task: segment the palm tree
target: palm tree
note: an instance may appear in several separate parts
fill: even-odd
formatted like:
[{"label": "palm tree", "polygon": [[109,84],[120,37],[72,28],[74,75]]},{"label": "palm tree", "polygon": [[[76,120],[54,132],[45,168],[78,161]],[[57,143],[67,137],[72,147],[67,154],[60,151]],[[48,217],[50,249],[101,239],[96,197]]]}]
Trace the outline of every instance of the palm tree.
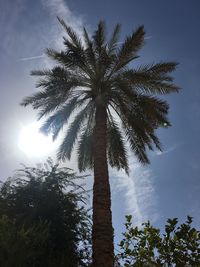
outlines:
[{"label": "palm tree", "polygon": [[175,70],[177,64],[173,62],[164,62],[142,66],[133,69],[130,63],[138,57],[138,52],[144,43],[144,27],[140,25],[121,45],[119,41],[120,25],[116,25],[110,39],[106,41],[105,24],[101,21],[91,38],[84,27],[83,32],[83,38],[78,37],[74,30],[61,19],[57,18],[66,31],[68,38],[64,37],[64,50],[58,51],[48,48],[46,52],[49,57],[58,63],[53,69],[32,71],[32,75],[40,77],[36,86],[43,89],[30,96],[25,98],[21,104],[25,106],[32,105],[33,109],[39,110],[39,119],[45,116],[47,118],[41,129],[45,133],[52,133],[54,139],[56,139],[63,126],[68,124],[69,117],[74,118],[68,126],[64,138],[58,150],[58,160],[70,159],[75,143],[77,144],[78,167],[81,172],[89,168],[94,170],[93,205],[93,267],[113,267],[114,257],[113,234],[111,208],[111,197],[108,170],[108,164],[118,169],[124,169],[127,174],[129,170],[128,164],[126,140],[129,144],[131,149],[141,163],[146,164],[150,162],[147,156],[147,148],[151,150],[155,147],[161,150],[161,145],[154,131],[159,127],[168,127],[170,124],[167,118],[168,110],[168,105],[165,101],[158,99],[155,95],[178,92],[179,88],[174,84],[170,73]]}]

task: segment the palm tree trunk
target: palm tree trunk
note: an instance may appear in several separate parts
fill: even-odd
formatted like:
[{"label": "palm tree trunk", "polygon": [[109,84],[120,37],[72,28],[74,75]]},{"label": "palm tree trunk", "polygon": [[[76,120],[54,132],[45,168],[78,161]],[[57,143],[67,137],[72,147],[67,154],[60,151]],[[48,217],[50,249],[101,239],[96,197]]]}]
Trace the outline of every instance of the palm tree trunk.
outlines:
[{"label": "palm tree trunk", "polygon": [[94,149],[94,175],[93,198],[93,232],[92,236],[93,246],[93,267],[114,267],[114,256],[113,233],[112,223],[111,204],[111,197],[109,180],[106,147],[107,138],[106,137],[106,108],[100,105],[98,105],[96,109],[96,124],[95,128]]}]

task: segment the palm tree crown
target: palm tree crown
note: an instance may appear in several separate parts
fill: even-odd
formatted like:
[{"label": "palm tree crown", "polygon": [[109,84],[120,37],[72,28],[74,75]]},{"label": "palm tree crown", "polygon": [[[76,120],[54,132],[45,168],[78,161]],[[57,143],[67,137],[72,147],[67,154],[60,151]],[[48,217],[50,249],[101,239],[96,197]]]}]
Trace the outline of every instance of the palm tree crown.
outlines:
[{"label": "palm tree crown", "polygon": [[[126,144],[128,140],[131,149],[142,163],[150,163],[147,154],[147,148],[151,150],[155,147],[161,150],[161,145],[155,132],[158,127],[168,127],[170,124],[167,118],[168,110],[168,105],[165,101],[158,99],[156,95],[178,92],[179,88],[174,84],[170,73],[175,70],[177,63],[173,62],[164,62],[146,65],[133,69],[130,63],[138,57],[138,52],[144,44],[144,38],[145,34],[143,26],[139,27],[119,45],[120,24],[116,26],[110,39],[106,41],[104,22],[100,22],[97,29],[91,38],[84,27],[83,32],[83,41],[63,20],[58,18],[67,33],[68,38],[64,38],[65,49],[59,52],[52,49],[47,49],[47,55],[59,64],[49,70],[32,71],[32,75],[41,76],[36,86],[44,89],[26,98],[20,103],[24,106],[32,105],[34,109],[39,109],[39,119],[46,115],[46,120],[42,127],[42,132],[54,134],[52,139],[56,139],[59,133],[68,122],[69,118],[73,113],[73,119],[58,150],[58,160],[70,159],[73,148],[77,141],[78,165],[80,172],[93,167],[93,146],[96,106],[100,105],[106,108],[107,131],[107,155],[110,166],[124,169],[128,174],[128,165]],[[119,126],[119,119],[122,126]]]}]

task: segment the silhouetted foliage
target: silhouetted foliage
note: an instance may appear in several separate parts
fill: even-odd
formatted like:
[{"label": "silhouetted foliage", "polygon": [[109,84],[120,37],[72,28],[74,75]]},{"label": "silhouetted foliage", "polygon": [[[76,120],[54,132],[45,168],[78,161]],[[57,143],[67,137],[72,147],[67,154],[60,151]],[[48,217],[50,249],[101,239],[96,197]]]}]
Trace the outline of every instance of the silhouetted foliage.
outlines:
[{"label": "silhouetted foliage", "polygon": [[5,215],[0,218],[0,267],[11,267],[44,266],[53,266],[51,265],[47,265],[49,258],[48,251],[49,253],[49,228],[47,223],[36,223],[31,226],[27,227],[23,225],[17,225],[15,219],[10,219]]},{"label": "silhouetted foliage", "polygon": [[[80,266],[86,266],[85,263],[89,261],[91,249],[90,246],[90,221],[88,213],[84,207],[85,195],[81,185],[77,185],[76,180],[80,180],[85,177],[78,177],[69,168],[60,168],[49,159],[45,165],[36,168],[24,166],[21,170],[18,170],[14,176],[2,184],[0,191],[0,215],[2,216],[0,233],[4,226],[4,220],[8,220],[8,230],[7,237],[0,238],[0,242],[5,238],[5,242],[12,243],[13,250],[9,249],[9,245],[3,249],[6,256],[4,265],[0,266],[18,266],[16,265],[9,265],[9,261],[13,258],[15,254],[22,255],[19,259],[19,266],[67,266],[71,267]],[[18,246],[17,243],[23,243],[23,239],[25,241],[23,246]],[[35,251],[32,247],[32,245],[38,249]],[[34,246],[34,241],[39,244]],[[14,234],[9,236],[13,230]],[[31,243],[31,246],[26,244]],[[0,249],[2,244],[0,243]]]},{"label": "silhouetted foliage", "polygon": [[[92,141],[95,133],[94,129],[96,123],[95,114],[99,105],[106,109],[107,129],[107,155],[110,165],[119,169],[123,169],[128,173],[128,165],[125,141],[130,144],[130,148],[135,154],[140,162],[148,164],[147,149],[153,150],[154,146],[158,149],[163,150],[155,131],[159,127],[169,128],[170,123],[167,117],[169,108],[167,102],[155,96],[179,92],[179,87],[175,85],[171,74],[176,68],[177,62],[163,62],[141,65],[133,69],[129,63],[138,58],[139,50],[143,47],[145,34],[144,26],[139,27],[119,46],[120,25],[117,24],[110,39],[106,40],[106,32],[105,23],[100,21],[97,29],[91,38],[84,27],[83,32],[83,41],[72,28],[65,24],[64,20],[57,18],[68,35],[64,38],[64,48],[61,52],[53,49],[47,49],[45,54],[57,64],[51,69],[38,70],[32,71],[31,75],[39,77],[36,86],[42,89],[22,100],[21,105],[26,107],[30,105],[39,111],[38,118],[48,117],[41,129],[45,133],[52,133],[55,140],[64,126],[68,124],[70,116],[77,111],[58,150],[58,160],[70,159],[75,144],[78,139],[78,164],[80,171],[93,168],[94,152],[92,148]],[[117,116],[120,120],[122,127],[118,125]]]},{"label": "silhouetted foliage", "polygon": [[125,224],[126,230],[123,234],[123,238],[119,245],[120,249],[120,253],[116,257],[119,263],[115,266],[134,267],[152,267],[157,266],[170,267],[174,266],[179,267],[192,267],[190,266],[199,267],[200,265],[200,232],[192,226],[192,217],[188,216],[186,222],[179,225],[177,218],[167,220],[167,224],[165,226],[165,232],[162,234],[160,230],[154,227],[148,222],[143,224],[143,228],[141,229],[132,225],[132,216],[126,216],[126,222]]}]

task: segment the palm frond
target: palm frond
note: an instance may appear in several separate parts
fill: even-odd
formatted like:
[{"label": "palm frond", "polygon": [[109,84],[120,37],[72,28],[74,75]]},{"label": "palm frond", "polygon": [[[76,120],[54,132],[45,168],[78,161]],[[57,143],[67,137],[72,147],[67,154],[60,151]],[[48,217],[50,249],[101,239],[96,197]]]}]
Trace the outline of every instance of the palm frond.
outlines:
[{"label": "palm frond", "polygon": [[78,113],[78,115],[76,115],[73,121],[69,126],[67,133],[64,138],[59,148],[58,153],[57,155],[59,160],[71,159],[71,153],[74,146],[76,139],[77,141],[78,134],[80,131],[81,127],[86,119],[90,113],[91,112],[93,112],[93,106],[91,102],[92,101],[90,101],[83,110]]},{"label": "palm frond", "polygon": [[149,164],[150,162],[148,158],[145,145],[141,137],[135,134],[134,135],[134,131],[129,129],[127,126],[125,129],[126,136],[128,141],[129,141],[131,148],[131,149],[134,153],[139,161],[140,162],[143,164]]},{"label": "palm frond", "polygon": [[139,95],[137,97],[133,103],[127,99],[126,98],[124,102],[124,95],[115,93],[115,97],[114,106],[112,106],[119,116],[122,121],[123,127],[125,131],[127,139],[131,143],[131,148],[138,158],[142,163],[149,163],[148,158],[146,152],[146,146],[152,151],[154,145],[160,150],[162,150],[162,147],[159,141],[154,132],[159,126],[163,126],[168,122],[167,118],[168,106],[165,101],[161,101],[154,97]]},{"label": "palm frond", "polygon": [[75,53],[74,51],[61,51],[59,52],[53,49],[46,49],[46,52],[47,56],[56,61],[64,67],[69,70],[73,71],[77,73],[80,73],[80,71],[84,64],[82,58],[79,53]]},{"label": "palm frond", "polygon": [[149,134],[151,139],[152,139],[152,141],[158,150],[163,151],[163,148],[161,143],[159,139],[155,134],[151,133]]},{"label": "palm frond", "polygon": [[85,169],[93,169],[93,142],[94,136],[93,132],[91,132],[85,131],[85,132],[81,134],[78,149],[78,168],[80,172],[85,171],[87,170]]},{"label": "palm frond", "polygon": [[112,167],[116,167],[118,170],[123,169],[124,169],[127,174],[129,173],[128,163],[126,147],[125,146],[124,140],[122,136],[122,134],[117,124],[114,120],[114,118],[110,114],[108,121],[107,137],[108,141],[107,140],[108,148],[108,159],[111,166]]},{"label": "palm frond", "polygon": [[46,51],[46,55],[52,59],[56,61],[63,66],[67,68],[72,68],[77,67],[74,62],[73,60],[66,52],[62,51],[59,52],[54,49],[47,48]]},{"label": "palm frond", "polygon": [[99,53],[97,54],[101,54],[102,49],[105,44],[105,38],[106,40],[105,31],[105,23],[104,21],[100,21],[98,25],[98,27],[93,36],[93,39],[96,50]]},{"label": "palm frond", "polygon": [[26,106],[31,104],[34,109],[38,109],[40,110],[38,118],[42,118],[43,116],[47,115],[52,112],[59,108],[59,106],[66,102],[70,97],[72,91],[75,87],[79,86],[83,86],[85,85],[82,78],[77,75],[75,76],[63,68],[57,66],[50,71],[43,79],[38,80],[37,87],[41,87],[45,89],[44,90],[36,93],[31,96],[26,98],[22,101],[21,105]]},{"label": "palm frond", "polygon": [[54,141],[57,137],[60,131],[63,127],[68,121],[69,118],[75,109],[79,107],[85,103],[86,98],[80,99],[79,100],[80,96],[76,96],[71,99],[70,100],[68,103],[63,106],[54,114],[49,117],[45,122],[40,129],[43,133],[47,134],[52,133],[53,135],[53,139]]},{"label": "palm frond", "polygon": [[175,71],[178,65],[178,63],[176,62],[159,62],[161,63],[152,64],[151,69],[150,67],[150,71],[161,74],[171,73],[171,72]]},{"label": "palm frond", "polygon": [[81,135],[80,138],[77,151],[78,157],[78,167],[80,172],[83,171],[84,171],[89,168],[90,169],[94,168],[93,167],[93,144],[94,136],[95,116],[95,112],[91,112],[88,118],[88,119],[87,123],[83,130]]},{"label": "palm frond", "polygon": [[77,48],[81,50],[83,50],[83,47],[80,39],[76,33],[71,27],[66,24],[64,20],[58,17],[57,18],[58,20],[65,30],[70,38],[73,45]]},{"label": "palm frond", "polygon": [[122,25],[118,24],[116,25],[110,40],[108,43],[108,54],[112,54],[116,49],[118,46],[119,37],[121,26]]},{"label": "palm frond", "polygon": [[41,92],[38,92],[30,96],[24,98],[20,104],[21,105],[25,107],[29,105],[32,105],[34,109],[36,109],[40,106],[39,104],[41,101],[41,99],[44,99],[48,97],[49,96],[49,92],[43,91],[39,91]]},{"label": "palm frond", "polygon": [[117,107],[114,107],[114,109],[117,113],[121,119],[122,123],[122,127],[125,134],[126,138],[130,145],[130,147],[133,152],[136,156],[139,161],[143,164],[149,164],[149,161],[146,150],[146,145],[149,149],[153,150],[152,143],[152,141],[143,127],[141,128],[142,125],[140,120],[139,125],[131,118],[131,112],[126,109],[122,107],[120,111],[115,108]]},{"label": "palm frond", "polygon": [[117,71],[127,65],[129,62],[138,57],[137,53],[144,43],[144,37],[145,33],[144,28],[143,26],[140,26],[131,36],[127,37],[125,41],[122,45],[118,53],[116,62],[115,71]]},{"label": "palm frond", "polygon": [[111,98],[116,96],[115,94],[119,95],[120,94],[123,99],[126,98],[131,102],[131,101],[134,102],[136,97],[137,97],[137,93],[133,90],[132,89],[129,83],[126,79],[124,79],[119,75],[115,77],[114,77],[112,81],[112,83],[113,87],[111,93]]},{"label": "palm frond", "polygon": [[92,67],[93,67],[95,73],[96,63],[96,61],[95,54],[92,41],[91,41],[85,28],[83,28],[83,35],[85,42],[86,46],[85,51],[86,58],[88,62],[91,66]]},{"label": "palm frond", "polygon": [[135,90],[140,93],[157,94],[166,94],[174,92],[179,92],[180,88],[171,82],[173,82],[173,77],[172,77],[167,74],[169,73],[175,69],[177,64],[172,62],[168,62],[170,63],[162,63],[150,65],[143,66],[136,70],[129,70],[125,71],[122,75],[123,78],[126,79],[130,86]]},{"label": "palm frond", "polygon": [[136,124],[135,123],[134,119],[131,118],[131,110],[123,104],[123,105],[117,103],[112,101],[114,103],[109,105],[111,105],[111,106],[118,115],[121,120],[122,124],[122,128],[125,134],[126,138],[130,145],[130,147],[133,152],[141,163],[146,164],[150,163],[146,153],[146,146],[148,146],[152,150],[151,141],[148,136],[147,136],[143,127],[141,128]]},{"label": "palm frond", "polygon": [[[134,106],[132,110],[132,112],[136,114],[140,114],[140,117],[144,117],[144,119],[154,126],[156,125],[159,126],[163,123],[168,121],[166,117],[168,113],[169,106],[166,101],[161,100],[155,97],[146,95],[137,95],[137,97],[135,100]],[[154,121],[156,122],[154,125]]]},{"label": "palm frond", "polygon": [[92,40],[91,40],[85,27],[83,27],[83,36],[85,43],[86,47],[88,47],[92,44]]}]

